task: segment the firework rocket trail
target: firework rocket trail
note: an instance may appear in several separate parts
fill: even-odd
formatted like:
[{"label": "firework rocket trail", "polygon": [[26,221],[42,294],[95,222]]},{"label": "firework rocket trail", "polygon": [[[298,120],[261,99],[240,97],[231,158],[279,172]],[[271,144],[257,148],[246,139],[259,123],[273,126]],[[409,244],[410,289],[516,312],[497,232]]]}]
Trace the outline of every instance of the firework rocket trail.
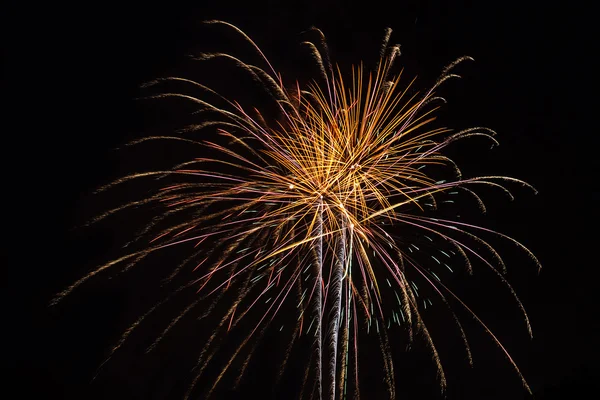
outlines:
[{"label": "firework rocket trail", "polygon": [[338,245],[337,252],[337,256],[333,265],[333,270],[331,274],[331,281],[328,286],[332,292],[331,307],[329,318],[330,324],[328,335],[330,337],[329,344],[328,360],[330,365],[329,378],[327,382],[329,386],[328,391],[328,398],[335,399],[335,393],[337,381],[336,377],[338,357],[338,344],[339,328],[341,316],[342,288],[343,282],[343,277],[347,262],[346,249],[346,230],[345,217],[342,215],[340,219],[342,225],[340,234],[337,240]]},{"label": "firework rocket trail", "polygon": [[[131,147],[154,141],[171,141],[208,150],[210,155],[180,162],[171,169],[129,174],[102,188],[100,192],[138,180],[170,181],[155,193],[112,209],[90,221],[95,224],[117,213],[153,205],[165,211],[153,217],[126,246],[143,246],[94,269],[54,297],[53,306],[94,276],[126,263],[121,272],[129,271],[154,252],[193,245],[193,253],[168,274],[163,286],[185,278],[168,296],[160,300],[127,328],[101,367],[129,340],[133,332],[168,302],[192,288],[203,294],[174,316],[145,352],[151,353],[172,331],[211,297],[200,319],[217,312],[217,304],[227,304],[227,309],[200,351],[185,398],[191,397],[208,365],[214,361],[224,337],[231,331],[240,331],[252,320],[242,342],[227,357],[206,395],[208,399],[238,358],[243,358],[238,384],[267,328],[294,302],[297,318],[290,343],[281,358],[284,367],[292,355],[292,345],[304,335],[312,340],[313,351],[303,376],[302,397],[314,364],[314,391],[319,399],[333,400],[359,397],[359,346],[374,329],[378,335],[389,398],[395,399],[395,377],[387,331],[392,323],[405,327],[410,342],[419,332],[432,355],[442,390],[447,382],[436,347],[420,311],[433,304],[415,280],[425,283],[450,311],[471,365],[473,360],[466,334],[448,299],[454,299],[480,324],[507,357],[526,389],[530,388],[508,352],[483,321],[439,279],[455,259],[462,260],[467,272],[472,273],[471,256],[495,273],[515,299],[531,336],[531,329],[525,309],[505,277],[505,262],[487,241],[470,232],[474,230],[506,239],[527,253],[539,268],[539,262],[526,247],[506,235],[470,224],[425,215],[463,192],[472,198],[483,213],[487,209],[478,194],[465,186],[485,185],[513,196],[504,185],[510,183],[532,187],[519,179],[501,176],[463,178],[458,165],[441,153],[450,143],[479,136],[498,144],[491,129],[479,127],[454,132],[445,128],[432,128],[440,84],[457,76],[450,71],[469,57],[462,57],[447,66],[433,86],[422,94],[410,94],[415,80],[400,88],[401,72],[393,76],[393,65],[400,53],[398,45],[390,46],[391,29],[386,30],[375,72],[367,75],[362,67],[352,69],[349,86],[340,69],[333,70],[323,33],[315,27],[310,31],[318,36],[317,42],[303,42],[319,69],[319,79],[306,86],[287,87],[259,47],[237,27],[222,21],[207,21],[211,25],[223,26],[241,37],[269,68],[263,69],[224,53],[200,54],[193,61],[229,63],[261,85],[277,107],[280,118],[273,122],[257,109],[249,109],[188,78],[173,77],[159,78],[142,86],[146,91],[173,84],[189,86],[187,92],[160,92],[145,98],[188,102],[198,107],[193,116],[202,117],[202,122],[186,126],[177,133],[190,136],[210,128],[217,133],[214,138],[198,140],[170,135],[150,136],[127,144]],[[391,225],[419,232],[416,239],[396,236]],[[425,168],[449,168],[455,180],[432,173],[424,173]],[[197,90],[214,101],[199,99],[189,91]],[[190,264],[193,279],[181,277]]]},{"label": "firework rocket trail", "polygon": [[323,203],[321,198],[317,204],[316,224],[314,232],[316,238],[314,246],[316,271],[315,276],[315,288],[317,289],[317,293],[315,301],[316,309],[316,316],[318,320],[316,328],[316,335],[317,341],[316,348],[317,374],[317,386],[319,399],[322,399],[322,311],[322,276],[323,256],[322,252],[323,246],[322,240],[323,230],[323,220],[322,222]]}]

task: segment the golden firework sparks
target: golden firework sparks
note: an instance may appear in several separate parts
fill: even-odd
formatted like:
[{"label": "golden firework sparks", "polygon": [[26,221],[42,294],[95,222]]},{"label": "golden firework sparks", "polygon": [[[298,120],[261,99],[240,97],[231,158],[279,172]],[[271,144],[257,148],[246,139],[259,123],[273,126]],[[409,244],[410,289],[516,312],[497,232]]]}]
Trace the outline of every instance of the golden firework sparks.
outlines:
[{"label": "golden firework sparks", "polygon": [[[170,282],[183,268],[193,265],[194,277],[137,319],[124,333],[109,358],[119,349],[145,318],[182,290],[195,286],[200,296],[171,320],[147,351],[152,351],[177,323],[209,295],[215,299],[205,310],[206,316],[234,285],[236,291],[201,353],[185,398],[189,397],[219,347],[215,338],[237,328],[253,308],[261,307],[261,315],[220,371],[207,396],[211,394],[234,360],[250,346],[241,368],[245,371],[257,342],[285,303],[294,302],[297,316],[287,318],[296,325],[283,362],[287,363],[293,341],[306,334],[315,336],[314,352],[305,374],[305,384],[313,366],[318,398],[346,398],[349,382],[358,397],[359,372],[358,332],[376,330],[384,357],[384,366],[390,399],[395,397],[394,371],[386,331],[391,323],[405,326],[410,337],[420,331],[432,353],[442,388],[446,385],[444,371],[433,340],[421,315],[421,308],[432,304],[409,275],[419,277],[450,310],[471,362],[471,354],[465,333],[448,300],[455,299],[474,316],[506,355],[529,391],[528,385],[504,347],[490,330],[439,278],[444,268],[452,271],[450,260],[463,259],[466,270],[471,271],[471,258],[478,259],[496,273],[517,301],[530,334],[531,330],[526,312],[502,273],[505,267],[501,257],[486,241],[470,232],[493,233],[514,243],[539,264],[531,252],[515,240],[499,233],[466,223],[429,216],[429,211],[461,191],[475,199],[478,207],[485,212],[483,201],[470,187],[485,185],[510,193],[503,185],[514,183],[532,187],[518,179],[500,176],[463,178],[457,165],[443,154],[446,147],[457,140],[478,136],[498,144],[491,129],[480,127],[457,131],[433,126],[440,84],[454,76],[452,69],[470,57],[462,57],[448,66],[430,90],[413,92],[414,83],[392,72],[400,48],[387,45],[392,31],[387,29],[377,69],[369,73],[362,65],[351,70],[349,84],[341,70],[330,65],[323,34],[318,44],[306,42],[322,75],[306,87],[288,88],[256,44],[235,26],[221,21],[208,21],[235,30],[253,47],[268,68],[261,69],[223,52],[196,56],[199,61],[222,59],[231,62],[264,86],[276,105],[281,118],[273,123],[257,109],[249,110],[193,80],[177,77],[160,78],[143,86],[148,89],[176,83],[190,86],[188,93],[162,92],[148,98],[179,99],[195,104],[205,120],[180,130],[182,136],[152,136],[129,143],[134,145],[151,140],[175,140],[189,146],[202,146],[212,154],[180,163],[172,169],[128,175],[99,190],[103,191],[132,180],[178,178],[144,199],[133,201],[98,216],[93,223],[129,208],[158,204],[164,210],[142,229],[137,239],[149,242],[142,250],[124,255],[93,270],[56,296],[53,305],[87,280],[108,269],[127,262],[127,270],[152,253],[170,247],[193,243],[196,250],[168,276]],[[419,232],[419,237],[443,243],[436,253],[423,251],[407,238],[396,235],[400,228]],[[424,167],[446,168],[454,177],[441,180],[425,172]],[[189,135],[215,127],[218,137],[195,139]],[[165,228],[162,223],[183,214],[188,217]],[[212,103],[201,95],[216,99]]]}]

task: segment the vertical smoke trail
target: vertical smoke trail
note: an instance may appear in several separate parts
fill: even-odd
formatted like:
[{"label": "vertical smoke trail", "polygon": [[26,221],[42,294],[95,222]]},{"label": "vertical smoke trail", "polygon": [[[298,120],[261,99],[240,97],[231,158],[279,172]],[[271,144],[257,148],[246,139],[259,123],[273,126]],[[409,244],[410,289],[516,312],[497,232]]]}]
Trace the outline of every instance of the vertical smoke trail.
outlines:
[{"label": "vertical smoke trail", "polygon": [[316,331],[315,337],[316,337],[317,354],[316,358],[317,366],[317,381],[319,400],[322,400],[322,321],[323,317],[322,308],[322,299],[323,281],[322,277],[323,257],[322,249],[323,243],[323,202],[322,199],[316,204],[318,209],[316,223],[313,229],[314,235],[317,239],[314,243],[315,259],[316,269],[317,271],[315,279],[316,291],[316,298],[315,300],[316,308],[315,312],[317,320]]},{"label": "vertical smoke trail", "polygon": [[337,382],[336,378],[337,356],[337,348],[339,332],[342,292],[342,282],[344,277],[346,262],[346,216],[340,215],[341,231],[338,240],[337,255],[334,264],[332,274],[330,281],[331,296],[331,310],[329,314],[329,336],[330,334],[328,354],[330,370],[329,371],[328,390],[329,400],[336,400],[336,390]]}]

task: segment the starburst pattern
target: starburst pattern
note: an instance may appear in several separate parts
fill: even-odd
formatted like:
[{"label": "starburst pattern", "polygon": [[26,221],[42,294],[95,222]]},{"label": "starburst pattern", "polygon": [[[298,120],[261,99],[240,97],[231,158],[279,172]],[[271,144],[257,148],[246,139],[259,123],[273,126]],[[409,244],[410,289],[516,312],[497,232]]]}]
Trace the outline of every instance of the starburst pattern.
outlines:
[{"label": "starburst pattern", "polygon": [[[212,155],[179,163],[173,169],[138,173],[119,179],[99,191],[134,180],[169,181],[150,196],[122,205],[99,216],[93,223],[129,208],[158,205],[162,210],[134,238],[147,246],[100,266],[57,295],[54,304],[95,275],[118,266],[127,271],[151,254],[167,247],[193,245],[194,250],[170,274],[165,282],[173,282],[183,269],[193,268],[194,278],[177,287],[131,324],[111,351],[110,358],[147,317],[183,290],[195,287],[199,297],[175,316],[147,350],[152,351],[182,318],[209,298],[211,303],[203,309],[205,315],[223,308],[216,305],[225,301],[226,309],[201,352],[186,397],[190,396],[219,347],[217,337],[239,327],[242,320],[256,316],[250,310],[261,310],[245,337],[222,368],[206,397],[210,395],[236,358],[242,358],[242,374],[247,367],[256,343],[283,308],[294,329],[282,363],[287,363],[294,341],[304,335],[314,338],[314,351],[307,364],[303,388],[312,376],[315,388],[302,391],[306,396],[333,399],[346,397],[350,387],[359,396],[359,339],[364,331],[377,331],[390,398],[395,398],[394,372],[386,330],[391,324],[402,325],[411,339],[416,332],[421,333],[432,353],[442,388],[447,382],[434,342],[421,315],[421,308],[433,303],[419,294],[418,281],[425,283],[449,310],[472,361],[467,337],[448,301],[458,301],[477,319],[508,358],[527,387],[514,361],[491,331],[440,279],[441,272],[459,259],[469,272],[472,258],[491,269],[506,286],[521,309],[530,335],[531,329],[524,308],[503,275],[505,267],[500,255],[476,233],[490,233],[513,242],[539,265],[533,254],[517,241],[491,230],[454,220],[430,216],[440,203],[452,203],[459,194],[470,196],[484,212],[483,201],[471,188],[483,184],[510,194],[505,184],[530,185],[518,179],[501,176],[463,178],[457,165],[443,153],[446,147],[459,140],[480,136],[497,145],[493,130],[481,127],[457,131],[432,126],[441,99],[436,93],[443,82],[456,76],[450,71],[470,57],[461,57],[446,68],[432,88],[422,93],[414,90],[415,80],[407,81],[393,69],[400,47],[389,45],[391,30],[386,30],[379,61],[372,73],[361,66],[350,70],[350,79],[329,61],[323,33],[313,28],[320,40],[315,43],[305,42],[320,70],[320,78],[309,85],[288,87],[253,41],[233,25],[220,21],[209,21],[233,29],[253,48],[268,68],[262,69],[223,53],[201,54],[195,60],[227,59],[263,86],[276,105],[280,117],[273,122],[258,109],[249,110],[193,80],[177,77],[161,78],[144,85],[146,91],[182,83],[198,95],[162,91],[146,98],[179,99],[196,105],[203,122],[185,127],[178,136],[151,136],[129,143],[133,146],[149,140],[180,141],[186,146],[201,146]],[[421,249],[404,231],[412,232],[432,250]],[[217,135],[196,136],[212,129]],[[293,304],[291,317],[288,304]]]}]

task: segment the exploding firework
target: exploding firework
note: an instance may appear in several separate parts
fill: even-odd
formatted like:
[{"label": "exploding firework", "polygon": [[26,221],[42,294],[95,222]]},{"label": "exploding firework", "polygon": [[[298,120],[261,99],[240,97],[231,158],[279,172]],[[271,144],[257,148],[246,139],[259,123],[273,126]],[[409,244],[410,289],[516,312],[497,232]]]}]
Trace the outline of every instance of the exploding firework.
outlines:
[{"label": "exploding firework", "polygon": [[[484,185],[511,195],[505,185],[516,184],[534,188],[519,179],[501,176],[463,178],[457,165],[443,153],[446,147],[457,141],[478,136],[497,144],[493,130],[479,127],[458,131],[433,126],[436,110],[443,99],[435,94],[443,82],[454,77],[453,68],[470,57],[463,57],[450,64],[431,88],[423,92],[414,91],[415,81],[406,81],[393,69],[400,47],[389,44],[391,30],[387,29],[376,68],[370,72],[363,67],[353,68],[348,76],[331,64],[322,32],[312,28],[320,40],[305,43],[321,74],[309,85],[287,86],[256,44],[238,28],[223,21],[209,21],[235,31],[255,52],[264,69],[224,53],[203,54],[194,58],[201,61],[220,59],[231,63],[262,86],[278,112],[275,119],[256,108],[248,108],[191,79],[170,76],[144,84],[144,90],[156,91],[145,98],[180,100],[194,105],[201,122],[184,127],[177,136],[151,136],[129,143],[135,145],[149,141],[178,141],[189,147],[197,146],[205,155],[181,162],[169,169],[132,174],[103,187],[103,191],[138,180],[151,183],[152,194],[108,211],[91,221],[96,222],[131,208],[151,207],[155,215],[132,240],[141,247],[95,269],[55,296],[53,305],[91,278],[108,270],[128,271],[152,254],[176,247],[187,254],[181,262],[176,263],[162,284],[174,288],[132,323],[110,352],[107,362],[148,318],[176,296],[190,289],[197,291],[197,299],[178,312],[148,348],[149,353],[188,315],[200,307],[203,317],[218,313],[215,326],[200,352],[184,398],[189,398],[218,351],[221,337],[244,329],[243,338],[221,366],[205,395],[208,399],[235,361],[243,376],[258,342],[277,317],[294,327],[282,363],[287,364],[294,341],[309,337],[313,351],[306,359],[300,397],[326,399],[359,397],[359,350],[369,340],[379,343],[389,398],[395,398],[395,377],[387,331],[397,324],[406,331],[410,341],[419,332],[432,354],[442,389],[446,384],[444,370],[421,311],[432,304],[426,290],[448,308],[471,363],[470,345],[450,302],[465,308],[481,325],[508,358],[528,391],[529,387],[510,355],[486,325],[439,278],[460,263],[470,273],[472,260],[493,271],[515,299],[522,312],[529,334],[531,330],[524,308],[504,276],[505,266],[499,254],[479,235],[490,234],[508,240],[528,254],[539,267],[536,257],[518,242],[498,232],[434,214],[440,206],[468,196],[484,212],[486,207],[472,187]],[[164,91],[171,85],[185,85],[185,91]]]}]

